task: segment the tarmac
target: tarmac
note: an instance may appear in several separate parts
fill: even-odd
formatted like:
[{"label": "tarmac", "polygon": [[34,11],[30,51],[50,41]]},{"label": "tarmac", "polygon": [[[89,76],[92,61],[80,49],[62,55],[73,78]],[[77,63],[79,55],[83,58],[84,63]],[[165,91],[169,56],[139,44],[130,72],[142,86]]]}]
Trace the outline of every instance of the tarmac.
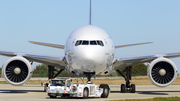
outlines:
[{"label": "tarmac", "polygon": [[111,90],[111,91],[108,98],[103,98],[97,97],[85,99],[79,98],[61,98],[60,96],[54,99],[50,99],[46,92],[43,92],[43,87],[40,85],[29,85],[17,86],[13,86],[9,84],[0,84],[0,101],[48,101],[70,101],[92,101],[94,100],[99,101],[110,100],[129,99],[144,99],[158,97],[171,97],[176,96],[180,97],[180,85],[171,85],[167,87],[162,88],[151,85],[136,85],[136,93],[129,93],[131,92],[121,93],[120,90],[120,85],[116,85],[110,86]]}]

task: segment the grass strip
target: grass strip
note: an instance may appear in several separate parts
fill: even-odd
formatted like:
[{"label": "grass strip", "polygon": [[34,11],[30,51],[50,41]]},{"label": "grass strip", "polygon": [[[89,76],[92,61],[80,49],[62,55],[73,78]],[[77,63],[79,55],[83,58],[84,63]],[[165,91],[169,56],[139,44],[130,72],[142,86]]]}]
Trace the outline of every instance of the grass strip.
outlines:
[{"label": "grass strip", "polygon": [[176,97],[158,97],[146,99],[131,99],[117,100],[109,100],[112,101],[180,101],[180,97],[174,96]]},{"label": "grass strip", "polygon": [[[93,80],[95,79],[90,80],[95,84],[98,85],[103,83],[105,84],[112,85],[116,85],[125,84],[125,80],[123,79],[121,79],[117,78],[119,79],[112,77],[113,78],[108,77],[110,78],[98,79]],[[137,85],[152,85],[152,84],[147,77],[148,76],[139,76],[141,77],[137,77],[131,80],[131,83]],[[25,84],[41,84],[41,80],[30,80],[30,81]],[[174,83],[171,85],[180,85],[180,76],[178,76]],[[79,78],[78,78],[78,82],[79,84],[84,83],[88,82],[87,81],[87,79],[84,79],[83,81]],[[0,84],[8,84],[4,81],[0,81]],[[46,80],[45,79],[45,83],[47,83],[50,81]],[[73,81],[77,80],[77,79],[73,79]]]},{"label": "grass strip", "polygon": [[5,81],[0,81],[0,84],[9,84]]}]

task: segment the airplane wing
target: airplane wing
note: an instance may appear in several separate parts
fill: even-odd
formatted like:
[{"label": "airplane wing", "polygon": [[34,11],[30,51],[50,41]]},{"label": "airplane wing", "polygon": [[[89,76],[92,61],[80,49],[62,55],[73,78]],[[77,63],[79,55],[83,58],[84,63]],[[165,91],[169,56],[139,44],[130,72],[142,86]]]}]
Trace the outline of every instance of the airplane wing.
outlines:
[{"label": "airplane wing", "polygon": [[126,67],[141,63],[150,62],[159,57],[169,58],[173,58],[180,57],[180,52],[176,53],[171,53],[161,54],[149,55],[141,56],[129,57],[115,58],[113,64],[115,70]]},{"label": "airplane wing", "polygon": [[59,68],[63,69],[65,68],[65,61],[64,57],[60,57],[50,56],[41,55],[31,54],[24,53],[12,52],[4,51],[0,51],[0,55],[7,56],[11,57],[20,55],[21,56],[29,60],[29,61],[33,61],[46,64],[49,65],[57,67],[61,67]]}]

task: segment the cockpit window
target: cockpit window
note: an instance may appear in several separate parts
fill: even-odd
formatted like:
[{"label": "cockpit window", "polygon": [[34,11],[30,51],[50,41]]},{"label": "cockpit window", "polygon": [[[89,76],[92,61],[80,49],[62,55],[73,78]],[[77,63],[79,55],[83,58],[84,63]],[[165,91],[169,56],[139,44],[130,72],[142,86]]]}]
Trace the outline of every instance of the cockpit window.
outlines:
[{"label": "cockpit window", "polygon": [[97,42],[98,45],[103,46],[104,46],[103,42],[99,40]]},{"label": "cockpit window", "polygon": [[100,40],[91,40],[93,41],[89,40],[91,41],[85,40],[77,40],[75,44],[75,46],[84,45],[90,45],[88,44],[93,45],[97,45],[104,46],[103,42]]},{"label": "cockpit window", "polygon": [[87,41],[83,40],[82,45],[88,45],[89,43],[89,41]]},{"label": "cockpit window", "polygon": [[90,41],[90,45],[97,45],[96,41]]},{"label": "cockpit window", "polygon": [[83,40],[78,40],[75,45],[76,46],[81,45],[82,41]]}]

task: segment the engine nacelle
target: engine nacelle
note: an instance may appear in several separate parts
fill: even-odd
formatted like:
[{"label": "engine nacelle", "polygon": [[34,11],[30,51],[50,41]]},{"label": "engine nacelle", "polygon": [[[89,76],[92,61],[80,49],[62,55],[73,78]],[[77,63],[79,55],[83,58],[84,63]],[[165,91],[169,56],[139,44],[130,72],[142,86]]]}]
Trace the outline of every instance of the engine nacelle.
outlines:
[{"label": "engine nacelle", "polygon": [[29,81],[30,77],[31,77],[32,73],[31,65],[29,61],[23,57],[19,56],[14,56],[16,57],[13,57],[7,60],[3,66],[3,71],[2,69],[3,76],[7,82],[13,85],[18,86],[22,85],[28,81]]},{"label": "engine nacelle", "polygon": [[151,83],[159,87],[163,87],[167,86],[171,84],[176,80],[177,74],[177,69],[175,64],[170,60],[166,58],[158,58],[154,60],[153,60],[149,66],[147,70],[149,81],[150,79]]}]

